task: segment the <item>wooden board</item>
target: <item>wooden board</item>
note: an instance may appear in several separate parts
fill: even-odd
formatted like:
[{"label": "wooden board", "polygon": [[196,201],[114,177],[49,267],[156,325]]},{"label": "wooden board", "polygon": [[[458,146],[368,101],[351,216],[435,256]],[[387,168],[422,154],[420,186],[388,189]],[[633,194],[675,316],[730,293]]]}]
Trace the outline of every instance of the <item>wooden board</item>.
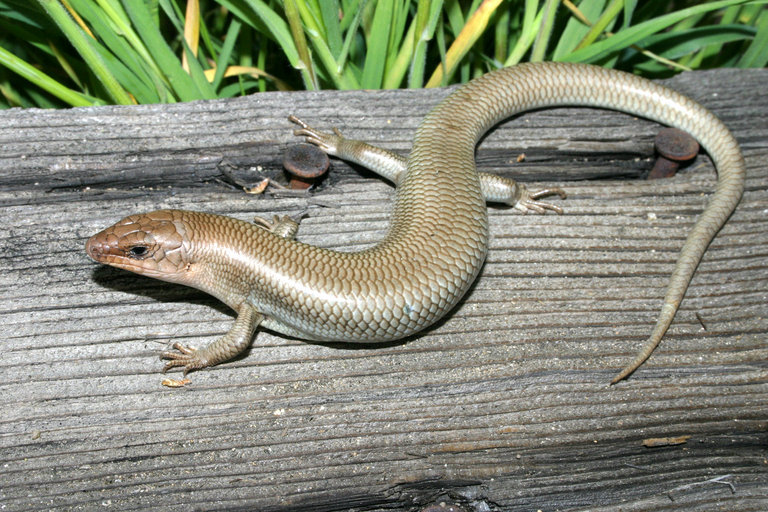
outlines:
[{"label": "wooden board", "polygon": [[[3,510],[102,509],[356,511],[415,510],[446,500],[468,511],[535,510],[768,510],[768,314],[768,99],[766,70],[724,70],[682,74],[667,83],[717,112],[742,143],[749,174],[743,202],[707,252],[673,326],[652,358],[628,381],[609,388],[610,377],[630,361],[651,330],[676,253],[714,186],[715,173],[705,154],[672,180],[639,180],[653,165],[652,141],[659,125],[621,114],[583,109],[546,110],[512,118],[486,137],[478,150],[479,169],[532,180],[531,187],[562,186],[569,192],[565,215],[521,216],[507,209],[491,209],[491,250],[480,278],[457,309],[435,327],[404,342],[371,347],[308,343],[260,331],[246,357],[194,375],[183,390],[162,387],[158,353],[175,340],[202,346],[228,330],[234,314],[206,294],[93,264],[82,249],[86,238],[128,214],[162,208],[187,208],[246,218],[308,211],[298,238],[325,247],[354,250],[373,245],[385,232],[394,190],[367,172],[334,160],[331,177],[312,193],[243,194],[231,181],[257,182],[266,175],[282,181],[281,154],[295,140],[285,116],[294,113],[320,128],[336,126],[348,135],[406,154],[417,122],[449,91],[270,93],[240,99],[183,104],[0,112],[0,318],[4,333],[0,363],[0,506]],[[643,439],[690,436],[684,444],[646,448]]]}]

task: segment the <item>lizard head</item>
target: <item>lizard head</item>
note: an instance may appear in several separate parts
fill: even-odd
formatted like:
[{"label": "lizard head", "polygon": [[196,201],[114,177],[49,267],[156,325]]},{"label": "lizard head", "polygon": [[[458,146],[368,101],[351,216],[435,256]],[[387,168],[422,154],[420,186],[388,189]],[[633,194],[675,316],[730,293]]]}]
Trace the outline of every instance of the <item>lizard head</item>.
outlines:
[{"label": "lizard head", "polygon": [[172,210],[160,210],[151,213],[128,216],[110,227],[92,236],[86,243],[86,253],[97,262],[166,281],[187,284],[191,265],[186,234],[186,225],[181,218],[181,212]]}]

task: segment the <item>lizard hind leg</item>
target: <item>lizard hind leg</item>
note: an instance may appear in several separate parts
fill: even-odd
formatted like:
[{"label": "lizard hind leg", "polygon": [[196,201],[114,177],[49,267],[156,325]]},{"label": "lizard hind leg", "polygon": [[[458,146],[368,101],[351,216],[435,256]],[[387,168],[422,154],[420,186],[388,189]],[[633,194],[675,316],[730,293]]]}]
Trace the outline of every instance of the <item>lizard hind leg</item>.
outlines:
[{"label": "lizard hind leg", "polygon": [[565,192],[559,188],[549,188],[534,192],[529,191],[525,185],[508,178],[480,172],[479,176],[482,191],[487,202],[496,202],[506,204],[524,213],[532,212],[542,214],[548,210],[563,214],[563,209],[551,203],[538,200],[544,197],[558,195],[562,200],[567,197]]},{"label": "lizard hind leg", "polygon": [[[306,142],[314,144],[330,155],[362,165],[397,185],[407,173],[407,159],[399,154],[359,141],[344,138],[336,128],[333,134],[318,131],[293,115],[288,119],[302,128],[294,131],[295,135],[305,137]],[[564,200],[567,194],[561,189],[557,188],[546,189],[532,193],[526,186],[511,179],[487,173],[478,173],[482,192],[487,202],[495,202],[509,205],[524,213],[532,212],[542,214],[549,210],[562,215],[563,209],[553,204],[539,200],[540,198],[558,194]]]},{"label": "lizard hind leg", "polygon": [[256,225],[269,231],[280,237],[288,239],[294,239],[298,231],[300,220],[306,214],[302,212],[296,219],[289,216],[281,216],[275,215],[272,220],[265,219],[260,217],[255,217],[253,221]]},{"label": "lizard hind leg", "polygon": [[558,195],[562,199],[566,199],[567,195],[565,191],[557,187],[553,188],[543,189],[536,192],[530,192],[523,184],[518,184],[524,189],[521,197],[513,206],[517,209],[525,213],[532,210],[536,213],[544,214],[547,209],[563,215],[563,209],[556,205],[546,202],[539,201],[540,198],[554,195]]},{"label": "lizard hind leg", "polygon": [[343,160],[361,165],[397,185],[405,175],[408,160],[402,156],[388,150],[371,145],[362,141],[345,138],[338,129],[334,128],[332,133],[323,132],[313,128],[295,116],[290,116],[289,120],[302,128],[294,131],[294,135],[304,137],[306,142],[315,145],[329,155],[335,156]]}]

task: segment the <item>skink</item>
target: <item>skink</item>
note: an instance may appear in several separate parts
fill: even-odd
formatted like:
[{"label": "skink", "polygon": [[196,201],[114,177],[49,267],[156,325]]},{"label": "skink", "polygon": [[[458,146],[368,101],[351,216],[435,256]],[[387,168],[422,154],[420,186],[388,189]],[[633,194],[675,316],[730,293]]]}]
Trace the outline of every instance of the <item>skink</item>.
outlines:
[{"label": "skink", "polygon": [[331,154],[369,167],[396,184],[396,197],[388,235],[372,248],[354,253],[343,253],[307,245],[294,240],[298,224],[287,218],[251,223],[216,215],[177,210],[163,210],[128,217],[87,240],[86,253],[96,261],[166,281],[188,285],[213,295],[238,312],[233,328],[225,335],[199,351],[178,343],[162,356],[169,360],[164,370],[182,366],[185,372],[227,361],[248,347],[258,326],[303,339],[357,342],[378,342],[400,339],[428,327],[453,308],[477,276],[488,251],[487,201],[505,202],[522,211],[560,211],[558,207],[538,200],[545,195],[564,194],[558,189],[530,193],[521,183],[476,172],[473,153],[478,139],[497,122],[522,111],[551,106],[592,106],[622,111],[680,128],[695,137],[710,155],[718,170],[717,189],[687,238],[674,269],[655,328],[635,359],[611,382],[615,383],[629,375],[651,355],[670,325],[704,251],[740,201],[745,179],[745,164],[736,140],[722,122],[705,108],[673,90],[629,74],[587,65],[560,63],[531,63],[495,71],[473,80],[450,95],[427,115],[417,130],[408,160],[364,143],[318,131],[291,117],[301,128],[295,132]]}]

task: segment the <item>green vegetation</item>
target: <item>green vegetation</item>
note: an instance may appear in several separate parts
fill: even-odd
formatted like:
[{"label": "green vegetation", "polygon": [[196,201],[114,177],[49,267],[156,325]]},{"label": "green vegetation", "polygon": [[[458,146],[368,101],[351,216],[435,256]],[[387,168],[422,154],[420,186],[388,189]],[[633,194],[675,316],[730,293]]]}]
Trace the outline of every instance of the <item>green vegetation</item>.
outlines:
[{"label": "green vegetation", "polygon": [[274,89],[366,88],[429,87],[466,81],[487,71],[529,60],[588,62],[637,72],[650,77],[663,77],[682,70],[718,67],[762,67],[768,65],[768,11],[765,0],[722,0],[718,1],[556,0],[0,0],[0,108],[16,106],[52,108],[104,104],[158,103],[229,97]]}]

